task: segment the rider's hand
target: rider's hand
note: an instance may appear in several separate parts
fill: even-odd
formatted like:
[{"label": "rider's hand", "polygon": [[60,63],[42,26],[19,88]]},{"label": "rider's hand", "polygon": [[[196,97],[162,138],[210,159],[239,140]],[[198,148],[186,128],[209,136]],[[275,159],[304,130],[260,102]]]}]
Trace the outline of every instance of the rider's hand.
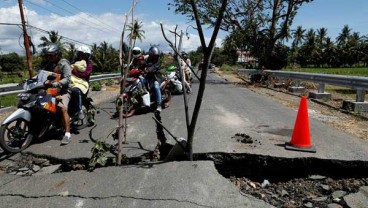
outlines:
[{"label": "rider's hand", "polygon": [[60,88],[61,86],[62,85],[58,82],[54,82],[50,85],[52,85],[52,87],[56,88]]},{"label": "rider's hand", "polygon": [[43,83],[44,85],[44,86],[48,87],[52,85],[50,81],[48,80],[47,80]]}]

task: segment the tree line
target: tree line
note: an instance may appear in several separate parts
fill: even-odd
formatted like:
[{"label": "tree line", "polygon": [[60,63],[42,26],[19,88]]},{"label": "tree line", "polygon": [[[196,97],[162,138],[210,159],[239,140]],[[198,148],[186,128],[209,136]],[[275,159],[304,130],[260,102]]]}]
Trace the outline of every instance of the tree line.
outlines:
[{"label": "tree line", "polygon": [[[223,47],[214,51],[212,63],[217,63],[216,57],[220,57],[226,64],[235,64],[236,50],[249,51],[254,57],[258,59],[259,66],[264,66],[269,69],[280,69],[292,64],[297,64],[303,67],[342,67],[367,66],[368,58],[368,40],[367,36],[362,36],[357,32],[352,32],[348,25],[344,26],[341,32],[335,41],[328,37],[326,28],[321,28],[317,30],[309,29],[308,31],[300,26],[293,30],[291,29],[292,23],[300,7],[313,1],[312,0],[229,0],[227,6],[220,29],[228,33],[223,42]],[[215,25],[221,1],[217,1],[197,0],[199,16],[201,22],[212,27]],[[192,10],[187,0],[174,0],[169,5],[174,9],[177,14],[187,15],[188,19],[193,19],[192,14]]]},{"label": "tree line", "polygon": [[[90,46],[92,51],[92,59],[94,70],[94,72],[100,73],[113,72],[117,72],[120,70],[119,55],[119,51],[110,44],[105,41],[98,44],[95,43]],[[33,58],[33,69],[37,71],[38,69],[42,69],[44,65],[44,60],[43,56],[42,49],[49,44],[52,43],[58,44],[62,51],[63,57],[67,59],[71,62],[73,62],[76,55],[76,48],[75,44],[71,43],[67,43],[63,42],[62,37],[57,34],[59,33],[55,31],[51,31],[48,35],[48,37],[44,36],[39,39],[43,42],[38,45],[39,51]],[[26,61],[25,57],[21,56],[14,52],[15,53],[4,54],[0,55],[0,72],[3,74],[19,74],[20,77],[26,66]],[[122,51],[127,51],[127,47],[124,43]]]}]

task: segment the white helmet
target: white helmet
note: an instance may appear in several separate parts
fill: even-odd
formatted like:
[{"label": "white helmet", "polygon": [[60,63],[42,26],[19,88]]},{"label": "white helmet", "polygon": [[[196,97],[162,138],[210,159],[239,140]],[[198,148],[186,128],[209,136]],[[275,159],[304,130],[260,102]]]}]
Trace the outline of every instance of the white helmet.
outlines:
[{"label": "white helmet", "polygon": [[132,50],[132,54],[134,58],[138,58],[141,54],[142,53],[141,48],[137,47],[134,47]]},{"label": "white helmet", "polygon": [[85,54],[87,54],[88,58],[91,54],[91,50],[88,46],[82,45],[77,48],[77,52],[81,52]]}]

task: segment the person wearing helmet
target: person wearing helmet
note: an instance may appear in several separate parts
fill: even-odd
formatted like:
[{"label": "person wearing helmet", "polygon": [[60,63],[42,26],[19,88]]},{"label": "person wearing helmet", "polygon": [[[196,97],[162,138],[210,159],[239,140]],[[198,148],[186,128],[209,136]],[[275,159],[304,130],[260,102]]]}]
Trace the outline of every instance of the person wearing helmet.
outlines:
[{"label": "person wearing helmet", "polygon": [[60,47],[56,44],[51,43],[44,50],[45,59],[46,63],[46,67],[45,70],[57,73],[61,75],[60,81],[55,81],[51,83],[44,83],[50,85],[55,88],[60,88],[60,94],[62,101],[58,103],[58,107],[62,113],[63,122],[65,127],[65,134],[61,141],[61,145],[69,144],[71,140],[70,127],[70,118],[68,112],[68,106],[70,98],[70,94],[69,93],[70,87],[71,67],[69,61],[63,58]]},{"label": "person wearing helmet", "polygon": [[85,117],[84,113],[82,109],[82,94],[86,95],[88,93],[89,87],[89,82],[90,76],[93,70],[93,64],[91,60],[91,49],[87,46],[82,45],[77,48],[77,52],[75,62],[71,65],[72,69],[71,84],[71,93],[72,99],[71,99],[73,103],[76,107],[79,119],[83,119]]},{"label": "person wearing helmet", "polygon": [[145,79],[143,75],[144,75],[144,69],[146,65],[145,62],[145,56],[141,54],[137,57],[133,58],[132,64],[130,66],[130,70],[137,69],[138,69],[140,73],[139,77],[138,77],[141,83],[141,86],[140,84],[139,88],[144,90],[146,89],[145,84],[146,86],[146,82]]},{"label": "person wearing helmet", "polygon": [[141,54],[142,56],[142,53],[141,48],[137,47],[134,47],[132,50],[133,59],[134,58],[136,58],[140,56]]},{"label": "person wearing helmet", "polygon": [[160,73],[160,59],[159,61],[160,54],[160,50],[155,46],[151,46],[148,52],[148,56],[144,57],[146,58],[146,77],[146,81],[149,87],[150,90],[151,88],[154,92],[157,106],[156,112],[160,113],[162,109],[161,105],[161,101],[162,97],[161,93],[159,80],[163,79]]},{"label": "person wearing helmet", "polygon": [[192,77],[191,69],[189,68],[193,67],[191,65],[191,60],[189,58],[187,53],[183,51],[181,54],[181,57],[184,59],[180,59],[181,61],[181,66],[182,74],[184,74],[184,85],[185,83],[187,93],[191,93],[191,85]]}]

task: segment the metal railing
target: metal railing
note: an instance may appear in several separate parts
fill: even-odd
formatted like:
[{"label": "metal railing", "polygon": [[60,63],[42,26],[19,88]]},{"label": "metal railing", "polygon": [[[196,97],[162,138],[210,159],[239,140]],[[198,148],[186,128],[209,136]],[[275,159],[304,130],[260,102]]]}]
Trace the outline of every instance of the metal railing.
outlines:
[{"label": "metal railing", "polygon": [[264,70],[264,71],[252,69],[239,69],[237,73],[245,74],[249,76],[255,74],[260,74],[264,73],[272,76],[291,79],[296,80],[296,83],[300,83],[300,80],[310,81],[315,83],[319,83],[319,87],[318,92],[320,93],[324,93],[325,84],[327,84],[355,89],[357,90],[356,102],[364,102],[365,93],[368,88],[368,77],[352,76],[336,75],[326,74],[308,73],[294,72],[286,71]]},{"label": "metal railing", "polygon": [[[10,84],[6,85],[3,85],[3,87],[0,87],[0,96],[14,94],[20,93],[25,91],[24,90],[21,85],[20,87],[18,84]],[[108,74],[94,75],[90,77],[90,81],[92,82],[94,81],[98,81],[106,79],[111,79],[118,78],[122,77],[120,73],[111,73],[113,74]]]}]

